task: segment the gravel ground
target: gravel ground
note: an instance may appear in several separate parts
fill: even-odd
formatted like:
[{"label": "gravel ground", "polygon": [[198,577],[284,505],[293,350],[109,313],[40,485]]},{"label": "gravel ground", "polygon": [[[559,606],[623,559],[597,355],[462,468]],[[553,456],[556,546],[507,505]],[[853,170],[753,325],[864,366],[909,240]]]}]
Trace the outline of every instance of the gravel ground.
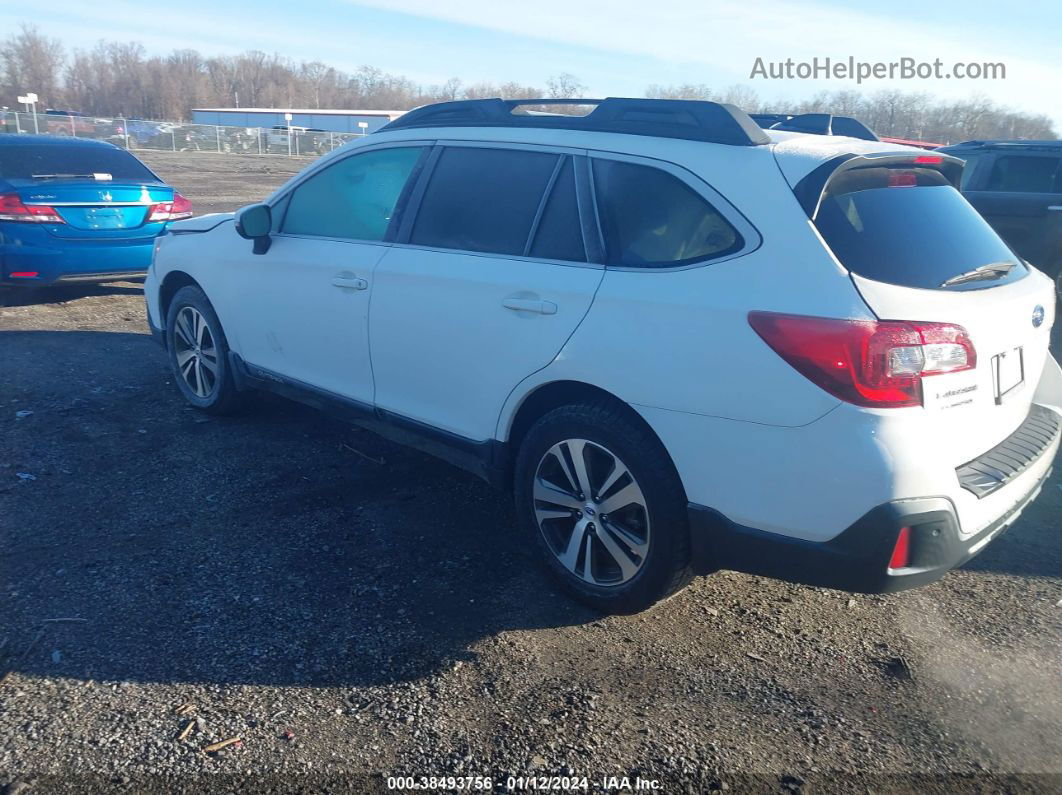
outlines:
[{"label": "gravel ground", "polygon": [[[923,589],[885,597],[854,596],[725,572],[704,578],[646,615],[602,618],[570,602],[554,589],[516,536],[509,499],[457,469],[283,400],[263,397],[242,417],[215,420],[186,408],[146,331],[142,293],[136,284],[8,294],[0,319],[0,669],[9,671],[0,688],[0,782],[9,792],[190,790],[363,791],[385,789],[387,775],[493,776],[499,790],[509,775],[586,775],[591,790],[603,790],[609,775],[656,780],[663,791],[1057,791],[1062,784],[1062,557],[1057,534],[1062,491],[1056,475],[1017,526],[966,567]],[[307,160],[161,153],[144,159],[203,210],[226,210],[259,199]],[[241,740],[209,754],[204,747],[236,736]]]}]

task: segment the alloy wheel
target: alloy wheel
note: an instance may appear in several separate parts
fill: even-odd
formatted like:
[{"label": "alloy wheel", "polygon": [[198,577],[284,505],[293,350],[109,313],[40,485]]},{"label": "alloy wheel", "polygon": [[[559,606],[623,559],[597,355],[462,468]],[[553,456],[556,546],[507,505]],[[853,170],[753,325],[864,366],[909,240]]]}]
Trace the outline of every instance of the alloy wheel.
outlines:
[{"label": "alloy wheel", "polygon": [[618,586],[630,581],[645,565],[650,543],[650,526],[646,499],[641,488],[627,467],[617,456],[602,445],[583,439],[567,439],[552,446],[543,456],[536,470],[532,496],[536,522],[549,549],[565,569],[586,583],[597,586]]},{"label": "alloy wheel", "polygon": [[218,382],[218,366],[217,349],[213,335],[205,318],[197,309],[191,306],[185,306],[176,314],[174,332],[174,344],[177,367],[180,376],[188,387],[197,397],[206,398],[212,394]]}]

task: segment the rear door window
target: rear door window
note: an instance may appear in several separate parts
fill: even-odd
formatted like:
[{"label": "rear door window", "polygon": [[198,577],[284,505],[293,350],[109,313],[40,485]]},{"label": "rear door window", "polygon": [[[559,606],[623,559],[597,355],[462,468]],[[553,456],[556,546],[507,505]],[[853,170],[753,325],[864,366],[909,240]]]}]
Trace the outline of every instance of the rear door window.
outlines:
[{"label": "rear door window", "polygon": [[937,171],[926,169],[898,169],[877,167],[854,169],[838,175],[829,184],[814,223],[836,257],[848,270],[875,281],[926,289],[941,289],[949,280],[982,267],[1000,264],[1012,266],[1003,277],[968,281],[947,286],[954,290],[983,289],[1014,281],[1028,273],[1023,263],[972,206]]},{"label": "rear door window", "polygon": [[586,255],[581,231],[572,157],[566,156],[542,212],[529,252],[530,256],[539,258],[585,262]]},{"label": "rear door window", "polygon": [[1005,192],[1040,193],[1056,193],[1060,191],[1060,166],[1062,158],[1048,155],[999,155],[996,159],[989,177],[987,190]]},{"label": "rear door window", "polygon": [[381,149],[349,156],[321,170],[296,187],[291,193],[280,231],[285,234],[381,242],[385,237],[397,202],[407,181],[425,147],[414,146]]},{"label": "rear door window", "polygon": [[741,235],[715,208],[683,181],[661,169],[629,162],[594,158],[593,173],[600,220],[605,237],[608,264],[630,267],[672,267],[692,264],[738,251],[744,245]]},{"label": "rear door window", "polygon": [[[411,244],[465,251],[521,256],[525,254],[529,238],[546,190],[562,156],[555,153],[482,147],[447,147],[440,156],[424,193],[410,237]],[[554,242],[543,240],[541,252]]]}]

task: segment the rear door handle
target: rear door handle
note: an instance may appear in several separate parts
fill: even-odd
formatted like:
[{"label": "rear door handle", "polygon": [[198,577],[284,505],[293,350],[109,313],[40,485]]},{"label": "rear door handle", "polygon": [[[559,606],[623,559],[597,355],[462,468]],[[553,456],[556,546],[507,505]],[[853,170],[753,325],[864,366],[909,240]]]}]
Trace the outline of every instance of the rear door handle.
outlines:
[{"label": "rear door handle", "polygon": [[551,315],[556,314],[558,308],[556,304],[549,301],[537,299],[513,298],[505,298],[502,304],[505,308],[516,311],[522,311],[533,312],[545,315]]},{"label": "rear door handle", "polygon": [[1046,207],[1048,211],[1062,211],[1062,205],[1054,205]]},{"label": "rear door handle", "polygon": [[332,284],[337,287],[356,290],[364,290],[368,288],[368,282],[364,279],[353,276],[336,275],[332,280]]}]

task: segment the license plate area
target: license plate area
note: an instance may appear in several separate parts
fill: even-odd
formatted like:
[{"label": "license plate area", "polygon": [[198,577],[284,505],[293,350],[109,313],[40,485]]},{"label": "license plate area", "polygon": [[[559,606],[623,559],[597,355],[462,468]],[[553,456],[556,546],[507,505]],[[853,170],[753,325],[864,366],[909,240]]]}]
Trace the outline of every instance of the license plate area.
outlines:
[{"label": "license plate area", "polygon": [[1025,379],[1024,366],[1023,348],[1019,346],[1010,350],[1003,352],[992,357],[991,364],[993,379],[995,405],[1000,405],[1008,395],[1013,393],[1022,387]]}]

